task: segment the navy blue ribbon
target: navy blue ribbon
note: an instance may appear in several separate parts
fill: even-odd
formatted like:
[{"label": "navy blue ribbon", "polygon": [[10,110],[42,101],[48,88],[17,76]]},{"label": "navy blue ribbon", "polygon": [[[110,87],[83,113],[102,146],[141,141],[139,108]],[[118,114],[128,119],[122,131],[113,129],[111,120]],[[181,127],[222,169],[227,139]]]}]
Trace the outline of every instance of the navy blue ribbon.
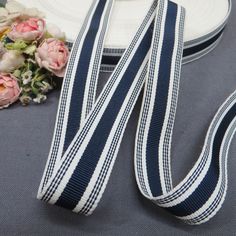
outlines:
[{"label": "navy blue ribbon", "polygon": [[171,173],[171,139],[173,131],[178,98],[182,57],[188,57],[208,48],[220,38],[223,32],[223,24],[210,38],[192,47],[184,48],[183,38],[185,13],[182,7],[167,0],[154,1],[132,41],[119,60],[113,62],[117,65],[111,76],[97,100],[95,101],[97,83],[104,47],[104,43],[114,0],[95,0],[91,7],[76,41],[73,46],[66,74],[63,85],[51,149],[43,177],[39,189],[38,198],[50,203],[87,215],[92,214],[103,194],[113,167],[127,123],[139,95],[144,86],[144,95],[137,132],[135,148],[135,169],[137,184],[143,196],[151,200],[188,224],[199,224],[205,222],[215,215],[220,208],[224,200],[227,187],[227,170],[226,165],[228,149],[236,127],[235,119],[236,111],[235,103],[236,93],[230,96],[218,111],[209,128],[201,155],[187,176],[177,186],[173,187]]}]

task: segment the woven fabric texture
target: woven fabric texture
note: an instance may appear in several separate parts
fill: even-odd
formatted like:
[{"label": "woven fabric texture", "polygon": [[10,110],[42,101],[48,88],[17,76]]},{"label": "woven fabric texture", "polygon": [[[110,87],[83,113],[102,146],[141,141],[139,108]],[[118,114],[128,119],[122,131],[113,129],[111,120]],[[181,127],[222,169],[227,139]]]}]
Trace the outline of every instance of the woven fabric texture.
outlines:
[{"label": "woven fabric texture", "polygon": [[[44,204],[36,199],[37,190],[46,161],[52,137],[60,91],[56,91],[51,94],[46,104],[39,106],[22,107],[18,105],[14,105],[10,108],[1,112],[0,117],[1,130],[0,145],[1,154],[0,159],[0,235],[88,235],[150,235],[234,235],[236,231],[236,187],[235,183],[236,175],[236,136],[230,148],[228,168],[229,174],[229,181],[228,192],[223,207],[217,215],[207,223],[200,226],[186,226],[141,196],[136,185],[134,174],[133,158],[135,135],[141,101],[140,98],[131,118],[127,128],[115,166],[103,198],[94,214],[89,217],[80,216],[63,209]],[[224,100],[236,89],[236,5],[233,3],[232,15],[222,41],[214,51],[197,61],[183,66],[178,109],[174,133],[172,153],[173,158],[172,164],[174,183],[177,184],[186,174],[197,159],[201,151],[207,129],[215,113]],[[100,75],[99,87],[100,92],[109,75],[104,73]]]}]

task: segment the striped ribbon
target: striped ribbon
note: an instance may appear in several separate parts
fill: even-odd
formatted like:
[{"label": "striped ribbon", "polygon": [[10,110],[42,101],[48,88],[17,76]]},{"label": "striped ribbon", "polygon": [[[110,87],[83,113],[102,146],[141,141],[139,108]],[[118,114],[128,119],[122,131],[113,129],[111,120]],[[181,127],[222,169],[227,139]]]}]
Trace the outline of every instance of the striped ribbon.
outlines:
[{"label": "striped ribbon", "polygon": [[186,177],[177,186],[173,187],[172,182],[170,157],[171,153],[171,142],[177,105],[183,50],[183,37],[185,13],[183,8],[168,0],[154,0],[152,5],[130,44],[123,54],[116,67],[98,98],[95,100],[99,69],[101,64],[105,39],[114,0],[95,0],[90,9],[79,34],[73,46],[62,88],[52,144],[49,156],[38,193],[38,198],[46,202],[67,208],[77,213],[88,215],[92,214],[100,200],[105,189],[115,161],[126,126],[137,99],[144,86],[144,95],[136,137],[135,150],[135,170],[137,183],[142,194],[147,198],[185,222],[189,224],[198,224],[208,221],[220,208],[225,198],[227,187],[227,156],[230,143],[236,128],[236,93],[232,94],[220,108],[214,118],[207,133],[205,143],[199,159]]}]

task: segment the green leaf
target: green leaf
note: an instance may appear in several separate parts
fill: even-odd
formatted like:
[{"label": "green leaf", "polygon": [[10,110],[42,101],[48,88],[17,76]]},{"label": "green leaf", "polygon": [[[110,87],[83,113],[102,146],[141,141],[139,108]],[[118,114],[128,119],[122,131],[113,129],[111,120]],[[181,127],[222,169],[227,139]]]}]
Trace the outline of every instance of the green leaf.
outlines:
[{"label": "green leaf", "polygon": [[21,72],[18,68],[17,70],[15,70],[13,74],[16,78],[20,78],[21,74]]},{"label": "green leaf", "polygon": [[0,7],[5,8],[5,4],[1,3],[0,2]]},{"label": "green leaf", "polygon": [[39,91],[38,89],[33,86],[31,86],[32,92],[36,95],[38,95]]},{"label": "green leaf", "polygon": [[26,47],[23,51],[23,53],[33,56],[37,48],[36,45],[30,45]]},{"label": "green leaf", "polygon": [[29,46],[26,44],[27,43],[21,40],[18,40],[12,43],[8,43],[4,46],[9,50],[15,50],[22,51],[24,50]]}]

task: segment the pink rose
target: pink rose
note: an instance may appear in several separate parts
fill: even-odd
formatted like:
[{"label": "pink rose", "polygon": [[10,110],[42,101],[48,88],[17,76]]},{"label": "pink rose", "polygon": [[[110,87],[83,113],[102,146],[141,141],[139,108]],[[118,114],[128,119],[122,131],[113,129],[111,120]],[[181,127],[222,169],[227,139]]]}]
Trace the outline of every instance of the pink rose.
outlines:
[{"label": "pink rose", "polygon": [[16,79],[13,75],[0,73],[0,109],[6,108],[7,107],[11,104],[18,100],[21,91],[19,87],[18,83]]},{"label": "pink rose", "polygon": [[41,44],[37,50],[35,55],[37,63],[38,63],[40,67],[43,67],[55,74],[55,75],[59,77],[63,77],[65,73],[66,66],[68,59],[69,55],[69,51],[64,42],[61,41],[57,39],[51,38],[47,39],[45,39]]},{"label": "pink rose", "polygon": [[23,40],[27,42],[29,42],[40,39],[43,35],[45,31],[45,22],[43,19],[35,18],[29,18],[28,20],[12,24],[11,30],[8,34],[8,36],[11,40],[15,41],[19,39],[19,40]]}]

